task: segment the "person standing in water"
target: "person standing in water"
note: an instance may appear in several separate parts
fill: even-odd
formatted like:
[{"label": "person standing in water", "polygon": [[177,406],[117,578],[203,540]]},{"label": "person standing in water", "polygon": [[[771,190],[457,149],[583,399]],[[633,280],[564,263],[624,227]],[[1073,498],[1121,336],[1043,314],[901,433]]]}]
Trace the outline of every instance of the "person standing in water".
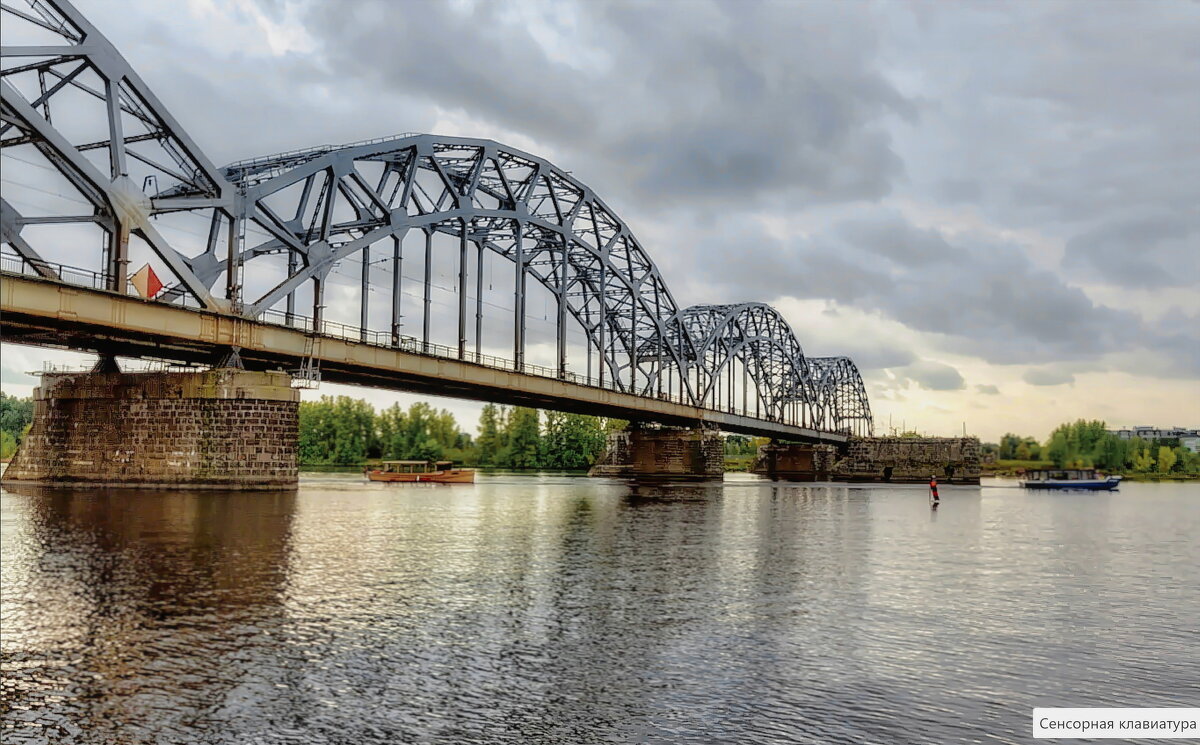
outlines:
[{"label": "person standing in water", "polygon": [[940,502],[938,491],[937,480],[935,475],[932,475],[929,483],[931,504],[936,505]]}]

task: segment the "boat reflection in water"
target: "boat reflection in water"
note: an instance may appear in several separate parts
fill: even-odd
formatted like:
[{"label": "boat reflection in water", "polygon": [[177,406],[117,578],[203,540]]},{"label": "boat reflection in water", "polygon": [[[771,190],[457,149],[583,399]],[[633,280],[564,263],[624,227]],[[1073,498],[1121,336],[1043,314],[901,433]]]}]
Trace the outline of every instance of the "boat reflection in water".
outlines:
[{"label": "boat reflection in water", "polygon": [[450,483],[473,483],[475,473],[473,469],[454,468],[452,461],[406,460],[396,460],[392,461],[382,461],[378,468],[369,468],[364,472],[370,481],[410,483],[421,482]]},{"label": "boat reflection in water", "polygon": [[1026,479],[1021,482],[1023,487],[1031,489],[1074,489],[1098,491],[1107,491],[1116,489],[1122,480],[1122,476],[1105,476],[1092,469],[1042,469],[1026,471]]}]

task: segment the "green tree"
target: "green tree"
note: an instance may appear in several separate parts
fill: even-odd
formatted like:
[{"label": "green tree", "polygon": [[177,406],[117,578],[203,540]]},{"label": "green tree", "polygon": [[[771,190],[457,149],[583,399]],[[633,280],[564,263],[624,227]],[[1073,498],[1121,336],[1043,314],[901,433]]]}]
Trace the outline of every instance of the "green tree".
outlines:
[{"label": "green tree", "polygon": [[726,456],[751,455],[756,454],[758,445],[757,438],[753,438],[741,435],[730,435],[724,439],[724,451]]},{"label": "green tree", "polygon": [[1132,459],[1132,467],[1134,471],[1141,472],[1148,472],[1152,470],[1154,466],[1154,459],[1149,446],[1138,438],[1135,444]]},{"label": "green tree", "polygon": [[1122,469],[1126,464],[1128,457],[1128,442],[1114,435],[1106,434],[1099,446],[1095,461],[1095,466],[1109,471]]},{"label": "green tree", "polygon": [[[1103,457],[1107,441],[1114,436],[1107,433],[1105,422],[1098,420],[1085,420],[1081,419],[1071,423],[1062,424],[1054,430],[1045,455],[1057,466],[1090,467],[1100,461]],[[1054,444],[1054,454],[1050,454],[1049,447]]]},{"label": "green tree", "polygon": [[480,416],[478,437],[476,441],[477,461],[480,465],[494,465],[500,449],[500,411],[496,405],[489,403],[484,406]]},{"label": "green tree", "polygon": [[1157,463],[1158,471],[1165,474],[1169,472],[1178,460],[1178,456],[1171,448],[1164,446],[1160,446],[1158,452]]},{"label": "green tree", "polygon": [[1176,452],[1179,460],[1176,466],[1177,470],[1183,473],[1192,474],[1200,474],[1200,453],[1194,453],[1181,446]]},{"label": "green tree", "polygon": [[461,432],[453,415],[447,410],[436,410],[426,402],[414,402],[406,412],[396,403],[379,414],[377,426],[383,457],[390,459],[436,460],[444,458],[455,460],[475,459],[469,434]]},{"label": "green tree", "polygon": [[1185,448],[1180,446],[1172,449],[1175,459],[1174,465],[1172,470],[1179,473],[1189,473],[1189,458],[1190,452]]},{"label": "green tree", "polygon": [[564,464],[570,460],[570,456],[566,451],[565,413],[551,410],[546,412],[542,424],[540,446],[541,450],[540,461],[542,467],[550,469],[564,469],[569,467]]},{"label": "green tree", "polygon": [[298,457],[302,464],[319,464],[356,465],[361,463],[369,456],[379,455],[380,449],[379,438],[376,432],[376,417],[374,409],[365,401],[344,396],[337,397],[323,396],[317,402],[301,402],[299,409]]},{"label": "green tree", "polygon": [[367,457],[379,454],[378,438],[375,428],[375,409],[365,401],[344,396],[339,396],[334,400],[333,425],[335,441],[333,451],[333,462],[342,465],[356,465],[362,463]]},{"label": "green tree", "polygon": [[14,436],[8,430],[0,430],[0,460],[8,460],[15,454],[18,444]]},{"label": "green tree", "polygon": [[394,404],[379,413],[377,417],[377,428],[380,441],[381,456],[385,459],[406,459],[409,448],[406,437],[408,431],[406,414],[399,404]]},{"label": "green tree", "polygon": [[1000,440],[998,452],[998,458],[1005,460],[1012,460],[1017,458],[1016,452],[1017,448],[1024,439],[1012,433],[1005,433]]},{"label": "green tree", "polygon": [[0,392],[0,432],[6,432],[11,435],[15,443],[19,443],[33,420],[34,404],[32,398],[17,398]]},{"label": "green tree", "polygon": [[1046,454],[1050,461],[1057,467],[1064,467],[1070,455],[1067,434],[1060,429],[1053,433],[1050,440],[1047,445]]},{"label": "green tree", "polygon": [[607,434],[609,433],[622,431],[628,427],[630,423],[626,420],[613,418],[606,418],[602,420],[602,425],[603,431]]},{"label": "green tree", "polygon": [[333,403],[330,397],[324,396],[318,401],[300,402],[298,416],[299,429],[298,446],[298,458],[300,463],[315,465],[333,463],[333,445],[335,437],[333,418]]},{"label": "green tree", "polygon": [[589,468],[599,457],[605,445],[605,435],[602,422],[598,418],[590,416],[550,411],[546,413],[542,437],[542,468],[578,470]]},{"label": "green tree", "polygon": [[538,410],[518,406],[513,411],[509,419],[508,434],[509,443],[507,461],[504,465],[519,469],[537,469],[540,465],[541,443]]}]

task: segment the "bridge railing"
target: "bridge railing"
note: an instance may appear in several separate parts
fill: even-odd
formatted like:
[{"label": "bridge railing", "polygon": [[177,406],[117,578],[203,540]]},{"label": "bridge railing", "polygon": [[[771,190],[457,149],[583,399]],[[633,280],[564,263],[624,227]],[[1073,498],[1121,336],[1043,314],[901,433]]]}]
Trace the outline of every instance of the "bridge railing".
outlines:
[{"label": "bridge railing", "polygon": [[54,262],[44,261],[28,262],[16,253],[0,252],[0,272],[29,276],[44,276],[44,272],[52,272],[64,283],[103,290],[109,288],[110,274],[70,266]]},{"label": "bridge railing", "polygon": [[[566,371],[561,371],[551,367],[527,363],[519,365],[511,359],[466,349],[460,355],[458,347],[424,341],[409,335],[394,336],[391,332],[377,331],[331,321],[322,321],[319,336],[336,338],[443,359],[452,359],[491,368],[556,379],[596,388],[617,391],[624,390],[610,381]],[[314,333],[314,324],[310,317],[269,308],[259,317],[263,322],[295,329],[308,333]],[[682,396],[663,393],[649,397],[671,402],[687,405],[691,402]]]},{"label": "bridge railing", "polygon": [[[554,379],[604,390],[629,392],[609,379],[601,380],[594,377],[534,364],[517,364],[514,360],[468,350],[459,351],[457,347],[429,342],[407,335],[394,336],[391,332],[372,330],[331,321],[322,321],[320,331],[314,331],[313,318],[269,308],[260,317],[261,322],[294,329],[309,334],[340,339],[442,359],[461,361],[490,368]],[[62,283],[107,291],[110,274],[69,266],[54,262],[38,262],[39,266],[54,273]],[[0,272],[25,276],[44,276],[19,255],[0,251]],[[777,418],[734,405],[705,409],[710,411],[733,414],[766,421],[781,421]],[[649,394],[647,398],[689,406],[695,405],[684,396],[664,392]],[[187,305],[185,298],[167,288],[157,297],[156,302],[174,306]]]}]

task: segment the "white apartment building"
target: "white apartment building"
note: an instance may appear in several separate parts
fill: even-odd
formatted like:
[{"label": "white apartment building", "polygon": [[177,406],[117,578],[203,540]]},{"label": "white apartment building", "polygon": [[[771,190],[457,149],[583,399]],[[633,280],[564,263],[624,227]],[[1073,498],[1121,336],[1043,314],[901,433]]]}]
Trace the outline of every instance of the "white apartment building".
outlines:
[{"label": "white apartment building", "polygon": [[1115,435],[1122,439],[1140,438],[1145,440],[1175,438],[1179,438],[1181,446],[1193,452],[1200,452],[1200,429],[1179,427],[1169,428],[1162,428],[1150,426],[1133,426],[1135,427],[1110,430],[1106,430],[1111,434]]}]

